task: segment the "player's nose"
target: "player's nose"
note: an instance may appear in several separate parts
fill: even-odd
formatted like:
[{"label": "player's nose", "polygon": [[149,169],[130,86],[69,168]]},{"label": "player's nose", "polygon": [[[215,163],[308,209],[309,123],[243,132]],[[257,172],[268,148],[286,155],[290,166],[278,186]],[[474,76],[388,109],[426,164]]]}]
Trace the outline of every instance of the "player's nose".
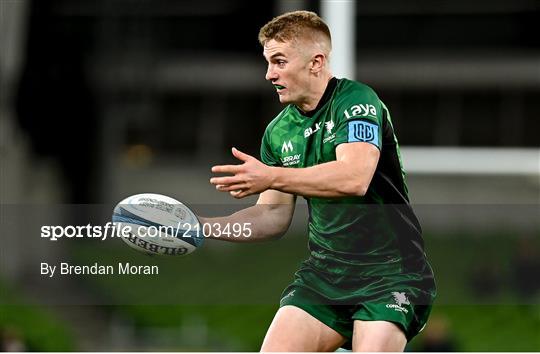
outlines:
[{"label": "player's nose", "polygon": [[265,74],[265,79],[269,81],[272,81],[277,79],[277,75],[275,71],[274,71],[270,65],[269,65],[267,69],[266,76]]}]

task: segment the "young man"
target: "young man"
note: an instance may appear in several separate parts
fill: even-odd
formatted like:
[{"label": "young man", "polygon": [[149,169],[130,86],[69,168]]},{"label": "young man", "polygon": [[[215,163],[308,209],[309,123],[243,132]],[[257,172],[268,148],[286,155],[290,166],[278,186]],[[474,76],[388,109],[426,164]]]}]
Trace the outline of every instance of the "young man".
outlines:
[{"label": "young man", "polygon": [[238,198],[260,193],[257,204],[227,217],[207,219],[201,218],[201,222],[212,225],[214,231],[229,224],[251,222],[251,237],[228,239],[232,241],[255,241],[282,236],[292,220],[296,195],[306,197],[309,207],[309,239],[310,257],[296,273],[293,283],[283,292],[279,309],[262,344],[261,351],[333,351],[342,346],[352,345],[353,351],[402,351],[408,341],[425,325],[435,293],[433,275],[424,253],[420,226],[410,206],[397,143],[388,109],[371,88],[358,82],[333,77],[329,68],[331,38],[328,26],[313,12],[297,11],[278,16],[261,28],[259,38],[268,67],[266,77],[274,86],[281,102],[287,106],[268,126],[262,139],[261,161],[234,148],[231,153],[243,163],[238,165],[213,166],[212,171],[229,175],[210,179],[216,188]]}]

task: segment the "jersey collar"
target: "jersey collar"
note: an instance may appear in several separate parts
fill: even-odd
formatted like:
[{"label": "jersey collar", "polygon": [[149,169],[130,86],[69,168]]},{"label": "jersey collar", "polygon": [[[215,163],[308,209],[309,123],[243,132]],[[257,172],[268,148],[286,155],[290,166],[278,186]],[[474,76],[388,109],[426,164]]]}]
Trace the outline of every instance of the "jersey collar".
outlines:
[{"label": "jersey collar", "polygon": [[310,118],[314,116],[330,99],[336,87],[338,82],[337,78],[333,77],[329,80],[329,81],[326,88],[324,93],[317,105],[317,106],[314,110],[307,112],[303,112],[297,107],[296,106],[297,109],[302,115]]}]

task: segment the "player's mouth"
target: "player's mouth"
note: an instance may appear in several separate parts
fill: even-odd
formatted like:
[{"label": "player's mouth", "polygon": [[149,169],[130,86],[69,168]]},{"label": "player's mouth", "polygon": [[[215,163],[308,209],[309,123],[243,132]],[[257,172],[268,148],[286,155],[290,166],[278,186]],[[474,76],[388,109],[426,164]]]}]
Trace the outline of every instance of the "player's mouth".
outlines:
[{"label": "player's mouth", "polygon": [[274,87],[275,87],[277,91],[280,91],[286,88],[286,87],[281,85],[275,84],[274,83]]}]

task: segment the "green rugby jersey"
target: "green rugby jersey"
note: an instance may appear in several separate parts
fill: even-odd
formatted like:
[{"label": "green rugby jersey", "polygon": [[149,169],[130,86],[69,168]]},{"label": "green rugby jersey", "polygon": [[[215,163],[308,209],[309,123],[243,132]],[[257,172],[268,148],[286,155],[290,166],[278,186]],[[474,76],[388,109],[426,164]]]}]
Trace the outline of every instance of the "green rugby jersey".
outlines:
[{"label": "green rugby jersey", "polygon": [[360,142],[371,143],[380,150],[380,158],[375,173],[365,196],[361,197],[326,198],[306,198],[309,210],[308,228],[310,256],[307,263],[323,271],[335,274],[379,275],[423,272],[426,265],[420,225],[410,205],[397,141],[388,109],[371,88],[364,84],[352,80],[333,78],[314,112],[303,113],[294,105],[287,105],[266,128],[261,145],[261,159],[266,165],[290,168],[302,168],[336,160],[335,148],[341,143]]}]

